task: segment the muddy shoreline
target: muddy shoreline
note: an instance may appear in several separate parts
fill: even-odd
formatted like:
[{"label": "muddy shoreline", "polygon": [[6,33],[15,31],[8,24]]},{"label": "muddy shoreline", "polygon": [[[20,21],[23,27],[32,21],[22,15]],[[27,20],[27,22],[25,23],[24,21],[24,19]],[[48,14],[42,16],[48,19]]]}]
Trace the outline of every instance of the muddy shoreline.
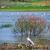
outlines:
[{"label": "muddy shoreline", "polygon": [[8,44],[4,43],[6,44],[1,44],[0,46],[0,50],[29,50],[36,49],[36,50],[40,49],[41,50],[42,49],[43,50],[47,49],[45,50],[48,50],[48,46],[38,45],[40,46],[35,46],[22,44]]}]

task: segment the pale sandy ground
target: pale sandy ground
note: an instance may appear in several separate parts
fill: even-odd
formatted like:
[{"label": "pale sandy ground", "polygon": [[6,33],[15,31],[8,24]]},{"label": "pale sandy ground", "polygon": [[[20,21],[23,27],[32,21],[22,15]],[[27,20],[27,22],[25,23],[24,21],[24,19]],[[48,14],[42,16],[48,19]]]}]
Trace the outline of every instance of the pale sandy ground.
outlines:
[{"label": "pale sandy ground", "polygon": [[45,6],[50,4],[49,0],[48,2],[33,2],[32,5],[38,5]]}]

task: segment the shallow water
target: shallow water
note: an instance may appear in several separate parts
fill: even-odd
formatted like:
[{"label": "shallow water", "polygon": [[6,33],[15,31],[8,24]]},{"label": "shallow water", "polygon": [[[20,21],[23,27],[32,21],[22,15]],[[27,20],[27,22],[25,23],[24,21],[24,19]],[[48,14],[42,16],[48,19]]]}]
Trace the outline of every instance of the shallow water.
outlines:
[{"label": "shallow water", "polygon": [[[50,22],[50,17],[49,19],[50,14],[49,16],[50,12],[0,12],[0,26],[3,24],[12,24],[13,26],[12,27],[4,28],[0,28],[0,42],[17,42],[15,41],[20,42],[21,40],[21,34],[19,33],[15,34],[13,31],[14,26],[15,28],[15,23],[17,20],[21,15],[28,16],[33,16],[31,15],[35,16],[39,16],[43,17],[44,16],[47,21]],[[47,38],[49,38],[48,35],[50,36],[49,32],[47,35],[46,33]],[[23,40],[23,42],[25,38],[26,41],[26,39],[25,37]]]}]

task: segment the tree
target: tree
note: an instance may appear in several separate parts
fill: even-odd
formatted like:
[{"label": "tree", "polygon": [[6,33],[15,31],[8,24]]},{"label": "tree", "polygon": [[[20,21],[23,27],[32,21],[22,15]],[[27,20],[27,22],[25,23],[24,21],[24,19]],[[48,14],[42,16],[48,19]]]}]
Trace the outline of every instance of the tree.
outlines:
[{"label": "tree", "polygon": [[[26,18],[27,17],[21,16],[23,17],[20,17],[16,23],[16,27],[17,27],[23,38],[23,33],[27,34],[31,39],[31,35],[35,36],[36,37],[37,36],[42,32],[46,25],[46,23],[44,19],[40,17],[31,16]],[[22,39],[22,38],[21,37],[21,39]]]},{"label": "tree", "polygon": [[30,16],[29,19],[30,24],[29,25],[30,36],[30,38],[32,33],[34,35],[32,36],[37,36],[42,32],[46,25],[45,19],[44,19],[40,17]]},{"label": "tree", "polygon": [[23,34],[24,33],[26,32],[27,34],[28,27],[28,23],[24,17],[22,16],[21,16],[16,23],[16,28],[17,26],[18,30],[21,34],[21,40],[22,42]]}]

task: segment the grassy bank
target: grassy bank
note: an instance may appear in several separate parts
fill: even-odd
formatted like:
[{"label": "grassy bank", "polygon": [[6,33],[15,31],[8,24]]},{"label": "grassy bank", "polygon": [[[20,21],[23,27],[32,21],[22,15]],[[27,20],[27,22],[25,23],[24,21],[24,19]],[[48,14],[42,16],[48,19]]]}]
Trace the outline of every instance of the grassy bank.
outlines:
[{"label": "grassy bank", "polygon": [[3,4],[0,8],[0,11],[50,11],[50,3],[47,3],[47,6],[45,2],[34,2],[30,3],[22,2],[16,2],[14,3],[9,3],[11,4],[7,3],[9,4],[4,4],[4,7]]},{"label": "grassy bank", "polygon": [[14,7],[8,8],[0,8],[0,11],[50,11],[50,7],[48,6],[36,6],[32,7],[31,6],[27,7],[16,7],[12,8]]}]

